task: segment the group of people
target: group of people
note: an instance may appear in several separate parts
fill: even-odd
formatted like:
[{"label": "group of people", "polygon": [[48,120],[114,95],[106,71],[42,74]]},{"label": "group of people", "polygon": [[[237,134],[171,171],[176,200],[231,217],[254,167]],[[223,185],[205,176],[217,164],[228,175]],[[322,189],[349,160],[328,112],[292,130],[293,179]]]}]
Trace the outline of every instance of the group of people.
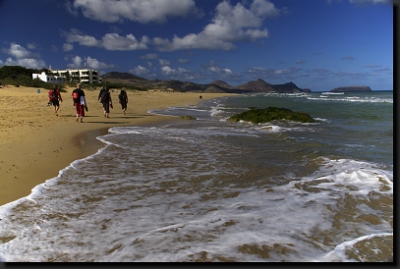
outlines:
[{"label": "group of people", "polygon": [[[85,115],[85,111],[88,111],[88,108],[84,92],[81,88],[81,84],[78,83],[72,93],[73,104],[76,109],[76,121],[83,122],[83,118]],[[108,87],[103,87],[100,91],[98,98],[98,100],[102,103],[104,116],[105,118],[109,118],[110,108],[113,108],[112,100],[110,92]],[[58,112],[62,99],[60,91],[58,89],[58,85],[55,85],[52,90],[49,91],[49,105],[53,105],[55,115],[58,116]],[[118,96],[119,102],[122,108],[122,114],[126,115],[127,104],[129,99],[125,90],[121,90]]]}]

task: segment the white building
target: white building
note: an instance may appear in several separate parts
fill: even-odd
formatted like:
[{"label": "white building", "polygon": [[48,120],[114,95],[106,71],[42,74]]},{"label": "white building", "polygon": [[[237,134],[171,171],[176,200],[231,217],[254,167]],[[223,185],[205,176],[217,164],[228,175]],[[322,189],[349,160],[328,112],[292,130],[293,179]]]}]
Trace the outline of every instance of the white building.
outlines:
[{"label": "white building", "polygon": [[98,71],[97,70],[89,69],[76,69],[56,70],[50,70],[52,69],[48,70],[55,76],[63,77],[68,78],[68,76],[70,80],[76,81],[82,83],[101,83],[102,81]]},{"label": "white building", "polygon": [[45,82],[50,83],[59,84],[57,83],[62,83],[66,82],[66,77],[64,76],[62,76],[48,75],[44,72],[40,73],[42,74],[32,74],[32,79],[39,79]]},{"label": "white building", "polygon": [[87,69],[76,69],[56,70],[52,70],[49,67],[49,71],[53,74],[46,74],[44,71],[40,74],[32,74],[32,79],[39,79],[45,82],[52,83],[63,83],[69,81],[67,80],[82,83],[101,83],[102,81],[97,70]]}]

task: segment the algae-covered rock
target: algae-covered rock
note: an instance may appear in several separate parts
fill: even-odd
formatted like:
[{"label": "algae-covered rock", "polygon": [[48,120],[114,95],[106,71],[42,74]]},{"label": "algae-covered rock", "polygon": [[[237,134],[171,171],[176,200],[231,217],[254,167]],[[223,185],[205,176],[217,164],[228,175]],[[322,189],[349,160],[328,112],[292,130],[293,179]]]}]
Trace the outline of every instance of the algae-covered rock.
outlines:
[{"label": "algae-covered rock", "polygon": [[269,107],[264,109],[252,108],[248,111],[238,114],[234,115],[228,119],[230,120],[228,121],[237,122],[241,120],[249,122],[256,123],[254,124],[269,122],[275,120],[285,120],[296,121],[304,123],[311,123],[316,121],[308,115],[310,114],[299,112],[293,112],[291,109],[273,107]]},{"label": "algae-covered rock", "polygon": [[192,116],[182,116],[179,118],[186,120],[196,120],[196,118]]}]

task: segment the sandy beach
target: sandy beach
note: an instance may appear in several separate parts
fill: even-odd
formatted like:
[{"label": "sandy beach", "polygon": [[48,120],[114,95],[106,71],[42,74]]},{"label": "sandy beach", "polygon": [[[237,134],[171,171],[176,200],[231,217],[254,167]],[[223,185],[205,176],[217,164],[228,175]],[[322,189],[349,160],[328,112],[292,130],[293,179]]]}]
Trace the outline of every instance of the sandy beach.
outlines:
[{"label": "sandy beach", "polygon": [[0,206],[30,194],[32,188],[48,179],[58,176],[59,171],[77,159],[83,158],[94,153],[104,145],[94,137],[107,133],[108,128],[115,126],[121,126],[147,124],[171,120],[183,120],[178,118],[153,115],[146,113],[152,109],[158,109],[170,106],[180,106],[196,104],[202,101],[229,95],[222,93],[170,93],[159,91],[142,92],[138,91],[128,91],[129,101],[126,115],[122,114],[121,107],[118,103],[117,92],[111,92],[114,108],[110,112],[110,118],[104,118],[102,106],[97,99],[99,90],[91,91],[85,90],[88,107],[83,123],[75,122],[75,109],[72,103],[71,93],[74,88],[68,88],[66,92],[61,92],[63,100],[57,117],[52,106],[47,106],[48,98],[48,89],[9,86],[0,90],[0,195]]}]

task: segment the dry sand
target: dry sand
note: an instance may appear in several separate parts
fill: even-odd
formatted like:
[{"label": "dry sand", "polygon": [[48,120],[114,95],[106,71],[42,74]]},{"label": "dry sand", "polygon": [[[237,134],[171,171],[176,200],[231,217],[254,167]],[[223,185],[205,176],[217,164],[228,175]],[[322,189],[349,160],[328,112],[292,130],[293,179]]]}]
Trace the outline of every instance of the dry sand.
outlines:
[{"label": "dry sand", "polygon": [[137,91],[128,91],[129,102],[126,115],[122,115],[116,91],[111,93],[114,109],[110,109],[110,118],[104,118],[102,106],[97,99],[99,90],[91,91],[84,89],[89,109],[82,124],[75,121],[75,108],[72,104],[71,92],[74,88],[68,88],[66,92],[61,93],[63,100],[57,117],[52,106],[48,107],[48,90],[41,88],[39,94],[37,88],[9,86],[0,90],[0,206],[30,194],[33,187],[42,183],[46,180],[57,176],[60,170],[66,167],[73,161],[87,156],[94,153],[104,145],[94,137],[107,133],[108,128],[115,126],[150,124],[171,120],[182,120],[178,118],[152,115],[146,112],[152,109],[159,109],[171,106],[180,106],[196,104],[202,101],[229,95],[221,93],[169,93],[158,91],[141,92]]}]

